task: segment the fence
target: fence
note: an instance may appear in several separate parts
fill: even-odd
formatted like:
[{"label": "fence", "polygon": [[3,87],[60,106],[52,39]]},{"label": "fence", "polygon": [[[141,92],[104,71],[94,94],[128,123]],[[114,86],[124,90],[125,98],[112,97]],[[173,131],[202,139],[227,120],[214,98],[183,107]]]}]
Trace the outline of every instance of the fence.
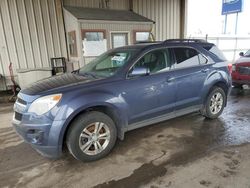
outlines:
[{"label": "fence", "polygon": [[216,44],[219,49],[223,52],[228,61],[233,62],[239,58],[239,53],[241,52],[245,52],[250,49],[250,37],[234,37],[224,36],[214,37],[206,36],[204,37],[191,37],[193,38],[200,39],[204,39],[208,41],[209,42]]}]

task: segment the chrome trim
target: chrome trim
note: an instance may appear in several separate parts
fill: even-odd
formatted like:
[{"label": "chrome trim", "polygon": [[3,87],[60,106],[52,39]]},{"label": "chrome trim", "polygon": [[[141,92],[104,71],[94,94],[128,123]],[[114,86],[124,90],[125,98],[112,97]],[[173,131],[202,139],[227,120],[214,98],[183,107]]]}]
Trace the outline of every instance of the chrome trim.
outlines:
[{"label": "chrome trim", "polygon": [[12,122],[15,124],[19,125],[21,122],[21,121],[15,119],[15,111],[12,118]]}]

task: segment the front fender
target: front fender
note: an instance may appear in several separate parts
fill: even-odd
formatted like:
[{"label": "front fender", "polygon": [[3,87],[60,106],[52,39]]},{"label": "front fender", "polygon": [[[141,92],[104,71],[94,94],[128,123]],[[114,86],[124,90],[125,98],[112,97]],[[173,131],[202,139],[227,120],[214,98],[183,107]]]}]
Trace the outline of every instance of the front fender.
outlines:
[{"label": "front fender", "polygon": [[74,118],[79,114],[85,110],[92,107],[102,106],[108,108],[114,112],[117,119],[117,124],[118,134],[119,138],[123,139],[124,133],[126,130],[128,122],[127,109],[127,105],[126,103],[121,96],[122,95],[116,96],[114,96],[110,94],[106,93],[92,93],[90,94],[86,94],[82,95],[65,97],[65,98],[55,118],[55,121],[59,121],[63,122],[61,126],[62,127],[56,127],[57,130],[60,129],[60,132],[58,141],[58,145],[62,145],[63,143],[64,136],[68,127]]}]

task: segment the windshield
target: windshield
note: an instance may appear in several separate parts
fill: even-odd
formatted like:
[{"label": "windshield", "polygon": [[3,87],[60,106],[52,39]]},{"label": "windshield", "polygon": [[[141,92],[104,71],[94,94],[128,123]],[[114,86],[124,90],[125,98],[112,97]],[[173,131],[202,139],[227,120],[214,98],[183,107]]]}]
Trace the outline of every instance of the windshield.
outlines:
[{"label": "windshield", "polygon": [[107,52],[101,55],[83,67],[79,70],[79,74],[84,75],[89,75],[93,77],[109,77],[113,75],[122,67],[134,56],[137,51],[138,50],[132,49],[125,49],[127,50],[113,51]]},{"label": "windshield", "polygon": [[250,50],[249,50],[243,55],[246,57],[250,57]]}]

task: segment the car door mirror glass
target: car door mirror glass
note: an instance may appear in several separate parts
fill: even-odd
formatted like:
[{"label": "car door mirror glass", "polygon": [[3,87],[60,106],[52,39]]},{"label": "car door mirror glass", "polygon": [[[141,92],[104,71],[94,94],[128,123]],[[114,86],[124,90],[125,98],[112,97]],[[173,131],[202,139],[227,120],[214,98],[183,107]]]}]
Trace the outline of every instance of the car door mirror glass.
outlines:
[{"label": "car door mirror glass", "polygon": [[134,67],[132,71],[129,73],[129,77],[144,76],[145,76],[149,74],[149,69],[145,67]]},{"label": "car door mirror glass", "polygon": [[245,53],[241,52],[240,51],[239,56],[243,56],[242,57],[245,55],[243,54]]}]

